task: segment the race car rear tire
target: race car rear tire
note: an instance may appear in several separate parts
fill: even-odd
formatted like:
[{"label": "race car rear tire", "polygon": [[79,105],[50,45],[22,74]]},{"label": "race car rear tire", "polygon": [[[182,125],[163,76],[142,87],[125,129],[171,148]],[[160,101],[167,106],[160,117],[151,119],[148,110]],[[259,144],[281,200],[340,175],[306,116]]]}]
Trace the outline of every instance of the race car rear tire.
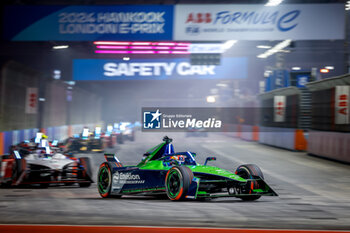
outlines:
[{"label": "race car rear tire", "polygon": [[87,181],[88,182],[80,183],[79,182],[79,186],[82,187],[87,187],[91,186],[92,181],[91,179],[92,175],[92,171],[91,167],[90,158],[86,157],[81,157],[80,159],[79,157],[80,164],[83,168],[85,170],[81,170],[78,174],[79,174],[78,177]]},{"label": "race car rear tire", "polygon": [[[235,174],[245,179],[250,179],[259,178],[264,179],[264,176],[261,170],[257,165],[253,164],[247,164],[243,165],[240,165],[236,170]],[[247,194],[249,193],[250,194],[253,190],[258,188],[258,184],[257,181],[249,181],[248,185],[246,186],[248,187]],[[252,195],[248,196],[242,197],[240,198],[244,201],[251,201],[259,199],[262,196],[260,195]]]},{"label": "race car rear tire", "polygon": [[193,174],[191,170],[187,167],[183,166],[173,166],[167,173],[165,181],[166,193],[169,199],[173,201],[179,201],[184,200],[186,196],[193,178]]}]

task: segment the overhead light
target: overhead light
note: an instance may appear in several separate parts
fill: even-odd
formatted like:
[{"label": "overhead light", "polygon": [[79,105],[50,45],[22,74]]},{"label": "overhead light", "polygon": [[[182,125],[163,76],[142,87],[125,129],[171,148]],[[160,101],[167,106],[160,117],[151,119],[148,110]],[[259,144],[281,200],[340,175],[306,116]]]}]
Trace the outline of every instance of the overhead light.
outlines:
[{"label": "overhead light", "polygon": [[53,72],[53,76],[52,74],[53,79],[56,79],[57,80],[61,78],[61,71],[59,70],[54,70]]},{"label": "overhead light", "polygon": [[133,45],[151,45],[151,42],[133,42]]},{"label": "overhead light", "polygon": [[225,83],[217,83],[216,86],[219,87],[226,87],[229,86]]},{"label": "overhead light", "polygon": [[263,49],[268,49],[272,47],[273,46],[263,45],[259,45],[255,47]]},{"label": "overhead light", "polygon": [[125,61],[129,61],[130,59],[130,57],[123,57],[124,62]]},{"label": "overhead light", "polygon": [[190,52],[186,51],[163,51],[145,50],[137,50],[139,51],[131,50],[95,50],[95,53],[104,54],[190,54]]},{"label": "overhead light", "polygon": [[[172,54],[190,54],[190,52],[186,51],[171,51]],[[158,51],[157,50],[157,52],[158,52]]]},{"label": "overhead light", "polygon": [[164,46],[174,46],[178,43],[170,42],[160,42],[156,44],[159,44],[157,45]]},{"label": "overhead light", "polygon": [[236,40],[229,40],[224,43],[223,44],[222,48],[225,50],[227,50],[231,48],[231,47],[239,41]]},{"label": "overhead light", "polygon": [[216,101],[216,100],[215,96],[207,96],[206,101],[209,103],[215,103]]},{"label": "overhead light", "polygon": [[301,67],[293,67],[290,69],[294,70],[298,71],[296,70],[301,70]]},{"label": "overhead light", "polygon": [[111,41],[94,41],[96,42],[92,42],[96,45],[128,45],[132,42],[127,42]]},{"label": "overhead light", "polygon": [[69,45],[59,45],[51,47],[56,50],[60,49],[64,49],[69,48]]},{"label": "overhead light", "polygon": [[267,6],[276,6],[283,2],[283,0],[270,0],[264,5]]},{"label": "overhead light", "polygon": [[350,10],[350,1],[347,1],[345,5],[345,10]]},{"label": "overhead light", "polygon": [[267,56],[263,54],[259,54],[261,55],[257,55],[257,58],[267,58]]},{"label": "overhead light", "polygon": [[278,52],[289,53],[292,51],[288,50],[283,50],[285,49],[281,50]]},{"label": "overhead light", "polygon": [[332,70],[334,69],[334,66],[325,66],[325,69]]},{"label": "overhead light", "polygon": [[38,100],[41,102],[43,102],[47,99],[43,98],[40,98]]},{"label": "overhead light", "polygon": [[325,68],[323,68],[319,70],[321,71],[319,72],[324,73],[329,73],[329,70]]},{"label": "overhead light", "polygon": [[192,43],[186,42],[146,42],[128,41],[94,41],[93,44],[98,45],[124,45],[143,46],[148,46],[152,45],[165,46],[188,46]]},{"label": "overhead light", "polygon": [[[190,54],[190,47],[192,43],[186,42],[148,42],[120,41],[97,41],[93,42],[96,47],[95,53],[102,54]],[[223,44],[219,43],[220,47]]]},{"label": "overhead light", "polygon": [[163,50],[167,49],[182,50],[187,50],[190,48],[187,46],[176,46],[172,47],[166,46],[123,46],[105,45],[97,45],[96,48],[101,49],[132,49],[141,50],[150,49]]},{"label": "overhead light", "polygon": [[287,47],[291,44],[292,40],[288,39],[289,40],[285,40],[279,43],[270,49],[261,54],[257,55],[258,58],[266,58],[274,54],[279,52],[283,51],[285,52],[290,50],[284,50],[286,51],[282,50]]},{"label": "overhead light", "polygon": [[123,46],[109,45],[97,45],[96,48],[101,49],[128,49],[128,46]]},{"label": "overhead light", "polygon": [[264,77],[268,77],[274,72],[271,70],[265,70],[264,73]]},{"label": "overhead light", "polygon": [[142,51],[138,51],[122,50],[95,50],[95,53],[106,54],[129,54],[133,53],[138,54],[152,54],[156,52],[151,50]]},{"label": "overhead light", "polygon": [[66,84],[73,86],[75,85],[75,81],[65,81]]}]

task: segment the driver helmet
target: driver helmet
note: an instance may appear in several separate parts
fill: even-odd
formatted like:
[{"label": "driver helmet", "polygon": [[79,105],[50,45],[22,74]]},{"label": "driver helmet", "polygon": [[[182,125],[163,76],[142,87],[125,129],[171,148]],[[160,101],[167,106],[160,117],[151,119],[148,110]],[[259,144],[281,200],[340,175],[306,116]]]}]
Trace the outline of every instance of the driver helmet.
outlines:
[{"label": "driver helmet", "polygon": [[170,159],[175,160],[180,164],[184,163],[185,161],[185,156],[181,155],[174,155],[170,157]]}]

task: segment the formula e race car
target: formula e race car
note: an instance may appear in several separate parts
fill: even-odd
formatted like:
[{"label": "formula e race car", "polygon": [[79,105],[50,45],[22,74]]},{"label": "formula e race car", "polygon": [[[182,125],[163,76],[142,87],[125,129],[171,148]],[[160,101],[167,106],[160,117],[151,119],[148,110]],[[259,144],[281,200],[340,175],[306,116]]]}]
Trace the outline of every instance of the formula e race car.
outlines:
[{"label": "formula e race car", "polygon": [[14,147],[10,154],[0,156],[0,184],[3,186],[13,186],[31,184],[39,185],[41,187],[47,187],[51,184],[63,184],[70,185],[76,183],[78,183],[80,187],[89,187],[93,181],[91,180],[92,172],[89,158],[76,158],[70,155],[65,155],[55,151],[52,147],[50,150],[47,146],[45,149],[35,144],[27,147]]},{"label": "formula e race car", "polygon": [[147,151],[144,155],[144,159],[136,166],[123,166],[114,154],[105,154],[106,162],[102,163],[99,168],[97,180],[98,180],[98,190],[101,196],[105,198],[110,197],[120,197],[124,195],[166,194],[170,200],[176,201],[188,199],[207,199],[221,197],[236,197],[245,201],[249,201],[258,199],[262,196],[277,196],[276,192],[265,183],[263,174],[258,166],[252,164],[242,165],[238,167],[234,173],[217,167],[206,165],[208,161],[217,159],[214,157],[208,157],[204,165],[198,164],[195,160],[196,154],[188,151],[175,153],[172,143],[172,139],[164,136],[163,142]]},{"label": "formula e race car", "polygon": [[99,152],[103,152],[104,148],[103,141],[101,138],[95,138],[91,137],[86,139],[80,138],[75,138],[71,137],[71,138],[66,139],[64,143],[66,148],[67,153],[68,152],[77,153]]}]

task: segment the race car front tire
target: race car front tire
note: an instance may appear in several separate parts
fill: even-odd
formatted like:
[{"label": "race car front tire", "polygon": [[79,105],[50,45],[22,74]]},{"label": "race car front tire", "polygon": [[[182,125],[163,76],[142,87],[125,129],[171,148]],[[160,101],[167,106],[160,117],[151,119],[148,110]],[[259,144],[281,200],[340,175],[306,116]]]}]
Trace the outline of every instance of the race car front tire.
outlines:
[{"label": "race car front tire", "polygon": [[[243,165],[240,165],[236,170],[235,174],[245,179],[253,179],[257,178],[264,179],[264,176],[261,170],[257,165],[253,164],[247,164]],[[249,188],[245,191],[247,191],[247,195],[248,194],[252,193],[253,190],[258,188],[258,182],[256,181],[249,181],[247,187]],[[262,196],[260,195],[256,195],[252,194],[252,195],[242,197],[240,198],[244,201],[253,201],[258,199]]]},{"label": "race car front tire", "polygon": [[183,166],[173,166],[167,173],[165,181],[166,193],[169,199],[173,201],[179,201],[184,200],[186,196],[193,178],[193,174],[191,170],[187,167]]},{"label": "race car front tire", "polygon": [[112,195],[111,193],[112,179],[112,175],[111,166],[107,163],[109,162],[105,162],[100,165],[99,170],[97,176],[97,183],[99,194],[104,198],[119,198],[122,196],[120,195]]}]

